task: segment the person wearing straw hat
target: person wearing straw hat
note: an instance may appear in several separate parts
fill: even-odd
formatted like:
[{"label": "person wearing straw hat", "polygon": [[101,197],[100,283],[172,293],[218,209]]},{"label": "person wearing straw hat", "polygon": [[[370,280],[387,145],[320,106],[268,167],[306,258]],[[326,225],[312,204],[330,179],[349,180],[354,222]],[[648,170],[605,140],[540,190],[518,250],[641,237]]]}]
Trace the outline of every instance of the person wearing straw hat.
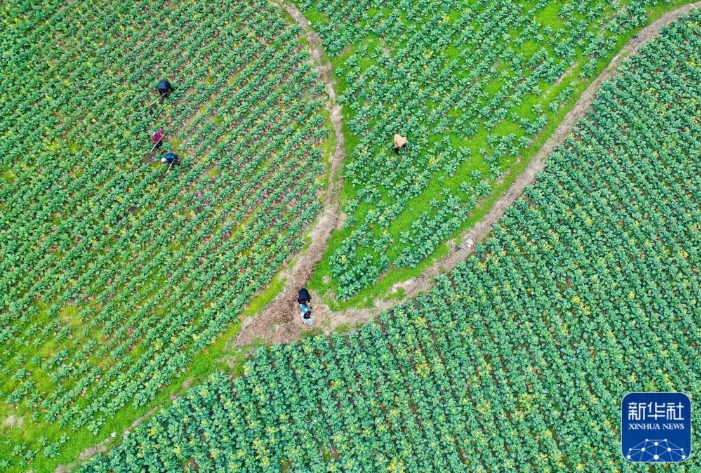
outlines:
[{"label": "person wearing straw hat", "polygon": [[406,137],[404,137],[399,134],[395,134],[394,137],[394,151],[397,155],[398,154],[400,149],[406,149],[408,141]]}]

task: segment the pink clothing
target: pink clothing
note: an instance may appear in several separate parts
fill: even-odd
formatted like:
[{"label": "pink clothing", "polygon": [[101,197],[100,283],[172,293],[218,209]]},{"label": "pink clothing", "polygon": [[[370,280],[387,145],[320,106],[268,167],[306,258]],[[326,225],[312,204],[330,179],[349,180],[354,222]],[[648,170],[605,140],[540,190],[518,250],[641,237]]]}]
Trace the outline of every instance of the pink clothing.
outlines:
[{"label": "pink clothing", "polygon": [[154,144],[158,143],[163,140],[163,139],[165,135],[165,129],[161,129],[156,131],[151,135],[151,139]]}]

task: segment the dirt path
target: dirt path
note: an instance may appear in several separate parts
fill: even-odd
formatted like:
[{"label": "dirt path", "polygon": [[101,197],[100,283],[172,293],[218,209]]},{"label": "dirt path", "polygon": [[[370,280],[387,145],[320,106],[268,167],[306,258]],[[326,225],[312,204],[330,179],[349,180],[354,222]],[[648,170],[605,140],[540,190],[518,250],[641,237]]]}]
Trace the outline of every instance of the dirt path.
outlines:
[{"label": "dirt path", "polygon": [[[602,82],[613,76],[624,58],[637,52],[640,47],[655,37],[663,27],[694,8],[701,8],[701,0],[684,6],[666,14],[639,32],[630,42],[626,44],[597,79],[590,85],[550,138],[538,152],[526,169],[476,226],[462,235],[457,249],[437,262],[418,277],[395,285],[404,289],[404,299],[377,300],[371,309],[352,309],[334,312],[316,298],[314,305],[314,315],[315,325],[328,333],[342,325],[356,326],[370,321],[383,310],[389,309],[399,302],[415,297],[433,287],[433,279],[439,274],[449,271],[473,252],[475,244],[484,240],[488,235],[492,226],[522,194],[526,186],[534,182],[536,174],[544,169],[546,159],[555,147],[560,145],[571,132],[574,125],[591,107],[595,94]],[[331,161],[330,180],[323,213],[311,235],[312,243],[291,270],[283,290],[264,312],[257,317],[244,320],[242,329],[234,343],[239,346],[249,346],[258,338],[267,343],[288,343],[298,338],[305,329],[300,320],[296,301],[296,290],[307,283],[314,267],[320,260],[331,232],[339,223],[339,202],[338,197],[342,184],[341,167],[346,153],[342,130],[341,107],[337,104],[331,65],[323,62],[321,40],[298,9],[287,3],[274,2],[289,13],[302,28],[307,38],[314,63],[325,85],[329,99],[326,107],[330,112],[336,139],[335,151]],[[117,437],[116,433],[100,443],[80,453],[79,460],[56,468],[54,473],[62,473],[70,471],[95,454],[107,450]],[[129,429],[133,429],[162,406],[157,406],[131,424]],[[130,433],[128,428],[122,435]]]},{"label": "dirt path", "polygon": [[339,195],[343,182],[341,170],[346,153],[344,138],[342,130],[342,118],[341,107],[336,102],[336,90],[332,72],[332,66],[324,57],[321,38],[310,27],[310,23],[295,6],[287,2],[274,1],[274,3],[285,10],[301,27],[307,40],[313,63],[325,87],[328,97],[326,107],[329,112],[335,136],[335,149],[330,161],[329,184],[325,197],[324,209],[320,218],[311,233],[311,244],[299,257],[287,276],[283,290],[261,314],[243,321],[241,330],[235,341],[238,346],[250,346],[257,338],[268,342],[289,342],[299,337],[304,327],[297,318],[299,309],[296,303],[297,291],[308,282],[315,266],[321,259],[332,231],[337,225],[339,217]]},{"label": "dirt path", "polygon": [[[351,309],[333,313],[318,297],[314,301],[314,324],[328,334],[341,325],[360,325],[372,319],[382,311],[427,291],[432,287],[436,276],[449,271],[473,253],[476,244],[485,240],[489,234],[493,225],[523,193],[526,187],[534,182],[537,174],[544,169],[547,158],[556,147],[562,144],[571,133],[575,124],[589,111],[601,83],[615,75],[623,59],[634,54],[645,44],[657,36],[662,28],[695,8],[701,8],[701,0],[686,5],[665,14],[643,29],[624,46],[603,71],[589,86],[555,131],[504,195],[499,198],[484,218],[469,230],[462,234],[453,250],[416,278],[394,285],[404,289],[403,299],[377,300],[371,309]],[[342,181],[341,177],[334,179],[345,155],[341,125],[340,107],[335,104],[334,84],[331,79],[330,64],[321,64],[322,52],[321,39],[310,28],[310,24],[298,9],[286,2],[276,2],[288,12],[303,29],[309,41],[312,56],[323,79],[330,98],[329,106],[331,110],[337,139],[336,152],[332,163],[331,182],[326,198],[325,210],[313,234],[313,243],[294,268],[282,292],[264,312],[251,321],[245,321],[236,343],[239,347],[249,345],[257,338],[266,343],[288,343],[298,338],[304,329],[298,314],[299,309],[295,301],[297,289],[306,285],[316,264],[321,258],[328,238],[338,219],[338,195]]]},{"label": "dirt path", "polygon": [[521,174],[502,197],[498,199],[487,215],[470,230],[462,235],[456,248],[448,255],[440,260],[414,280],[407,281],[403,286],[406,299],[413,298],[432,287],[435,276],[450,271],[460,262],[473,253],[476,243],[484,241],[490,233],[492,226],[523,193],[526,187],[534,182],[537,174],[543,170],[547,159],[554,149],[562,144],[571,133],[575,125],[589,110],[602,83],[615,75],[621,63],[626,57],[636,54],[641,47],[656,37],[662,28],[695,8],[701,8],[701,0],[667,13],[643,29],[628,42],[611,61],[601,74],[590,84],[572,109],[565,117],[553,134],[542,147]]}]

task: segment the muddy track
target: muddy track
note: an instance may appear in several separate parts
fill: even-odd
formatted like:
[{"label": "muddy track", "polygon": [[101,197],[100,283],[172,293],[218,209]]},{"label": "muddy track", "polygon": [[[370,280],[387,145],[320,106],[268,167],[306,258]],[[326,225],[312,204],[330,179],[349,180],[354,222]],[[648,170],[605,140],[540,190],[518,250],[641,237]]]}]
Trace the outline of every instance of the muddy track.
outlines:
[{"label": "muddy track", "polygon": [[258,339],[268,342],[289,342],[299,337],[303,326],[297,319],[298,308],[296,303],[297,291],[309,281],[314,268],[321,260],[332,230],[337,227],[339,216],[339,194],[343,183],[341,170],[346,153],[344,138],[342,130],[342,120],[341,107],[336,102],[336,89],[331,65],[325,57],[321,39],[311,28],[310,23],[296,7],[288,2],[274,1],[272,3],[285,10],[302,29],[308,45],[312,61],[326,90],[327,96],[326,108],[330,115],[335,137],[335,148],[330,160],[329,184],[325,195],[323,212],[310,234],[311,244],[297,259],[295,264],[289,269],[283,289],[261,314],[243,321],[242,328],[234,342],[239,346],[248,346]]},{"label": "muddy track", "polygon": [[[537,173],[544,169],[546,159],[555,147],[560,145],[571,132],[575,124],[590,108],[597,90],[602,82],[613,76],[624,58],[637,52],[640,47],[654,38],[663,27],[694,8],[701,8],[701,0],[684,6],[666,14],[642,30],[628,43],[624,46],[602,73],[587,89],[553,134],[519,177],[479,223],[460,237],[459,250],[454,250],[416,278],[396,285],[404,289],[404,299],[377,300],[371,309],[355,309],[333,312],[317,298],[314,305],[314,324],[328,333],[342,325],[360,325],[371,320],[382,311],[390,308],[403,300],[413,298],[432,287],[435,276],[453,269],[457,263],[467,258],[474,250],[475,243],[482,241],[488,236],[492,226],[522,194],[526,186],[534,182]],[[296,301],[296,290],[308,282],[314,267],[321,259],[331,232],[339,222],[339,203],[338,196],[342,184],[341,167],[346,153],[342,131],[341,107],[336,103],[335,85],[330,63],[322,63],[323,53],[321,40],[298,9],[288,3],[274,2],[285,9],[303,29],[316,67],[325,86],[329,97],[327,108],[330,112],[336,138],[335,152],[331,160],[331,167],[323,214],[311,233],[312,243],[292,269],[281,294],[256,318],[245,320],[241,331],[234,342],[239,346],[250,346],[257,338],[266,343],[288,343],[298,338],[305,328],[300,321]],[[56,468],[54,473],[62,473],[70,471],[95,454],[109,449],[115,437],[109,437],[102,442],[80,453],[79,460]],[[151,416],[160,407],[155,407],[131,424],[131,430]]]},{"label": "muddy track", "polygon": [[[615,75],[622,61],[627,57],[636,53],[642,46],[656,37],[662,28],[695,8],[701,8],[701,0],[683,6],[665,14],[644,28],[627,43],[611,61],[601,74],[593,81],[555,131],[507,191],[496,202],[484,218],[458,238],[458,244],[444,257],[438,260],[418,277],[395,285],[404,289],[403,299],[376,300],[373,307],[365,309],[351,309],[334,312],[317,297],[314,301],[314,324],[328,334],[340,325],[360,325],[372,319],[382,311],[427,291],[432,287],[436,276],[448,272],[474,252],[475,245],[485,240],[490,233],[492,227],[512,204],[522,195],[526,187],[534,182],[537,174],[544,169],[547,158],[556,147],[561,145],[572,132],[575,125],[590,109],[600,85]],[[340,107],[335,104],[334,84],[331,79],[330,64],[321,64],[323,50],[319,36],[310,29],[310,23],[296,7],[286,2],[275,2],[288,12],[302,28],[309,41],[312,56],[320,72],[330,98],[329,106],[331,110],[336,110],[334,124],[337,142],[331,173],[331,181],[322,218],[312,234],[312,244],[294,268],[286,281],[284,290],[265,311],[250,322],[245,321],[236,343],[239,346],[247,346],[257,339],[266,343],[288,343],[298,338],[304,329],[298,314],[299,310],[295,301],[297,289],[307,285],[314,265],[321,259],[328,238],[338,219],[339,207],[338,194],[342,180],[333,178],[341,167],[341,161],[345,154],[341,125]]]}]

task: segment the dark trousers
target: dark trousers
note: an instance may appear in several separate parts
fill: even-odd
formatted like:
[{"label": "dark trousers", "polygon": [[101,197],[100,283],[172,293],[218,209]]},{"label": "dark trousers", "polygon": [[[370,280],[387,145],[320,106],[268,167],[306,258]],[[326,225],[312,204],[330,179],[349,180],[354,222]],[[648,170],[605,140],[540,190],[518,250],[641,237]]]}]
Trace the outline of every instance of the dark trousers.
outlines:
[{"label": "dark trousers", "polygon": [[399,154],[399,150],[402,149],[406,149],[407,145],[405,143],[403,146],[399,147],[394,147],[394,152],[397,154]]}]

